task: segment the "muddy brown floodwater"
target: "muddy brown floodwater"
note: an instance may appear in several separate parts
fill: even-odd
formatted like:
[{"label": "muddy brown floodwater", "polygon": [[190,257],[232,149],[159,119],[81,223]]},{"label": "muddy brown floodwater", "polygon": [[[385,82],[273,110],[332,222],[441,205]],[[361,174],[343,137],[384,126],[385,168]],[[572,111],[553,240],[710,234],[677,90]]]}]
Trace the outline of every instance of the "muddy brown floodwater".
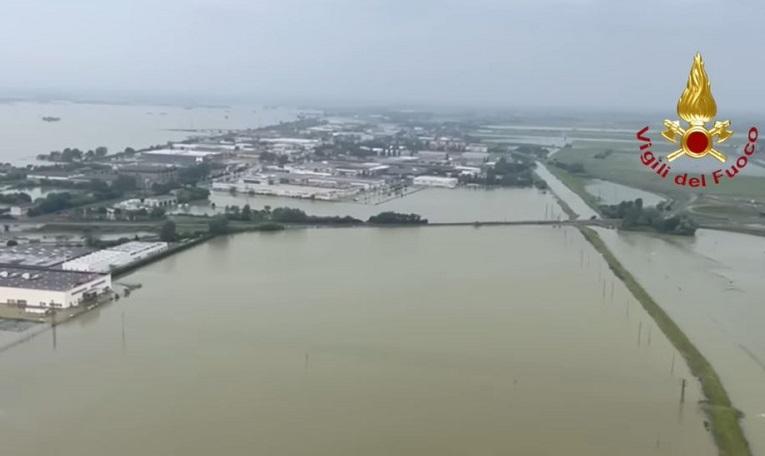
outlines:
[{"label": "muddy brown floodwater", "polygon": [[763,328],[765,315],[765,238],[750,235],[710,230],[698,230],[695,237],[660,236],[641,233],[618,232],[598,229],[602,239],[654,298],[684,331],[715,368],[735,407],[744,412],[743,427],[754,454],[765,454],[765,332]]},{"label": "muddy brown floodwater", "polygon": [[[16,455],[302,455],[462,455],[466,454],[581,455],[715,455],[714,445],[703,425],[699,389],[681,358],[576,229],[545,227],[438,228],[293,230],[220,238],[154,264],[120,280],[144,285],[130,296],[57,328],[55,349],[49,332],[0,354],[0,440],[3,454]],[[689,380],[684,403],[679,402],[682,378]]]}]

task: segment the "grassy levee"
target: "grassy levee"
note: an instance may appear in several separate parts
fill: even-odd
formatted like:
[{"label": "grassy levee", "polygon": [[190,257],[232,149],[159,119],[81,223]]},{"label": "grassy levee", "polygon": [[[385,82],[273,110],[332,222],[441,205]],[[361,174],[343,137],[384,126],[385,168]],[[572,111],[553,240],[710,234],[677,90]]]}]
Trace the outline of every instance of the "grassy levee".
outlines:
[{"label": "grassy levee", "polygon": [[626,286],[686,361],[692,374],[700,381],[705,399],[704,409],[708,417],[712,433],[720,455],[725,456],[750,456],[751,451],[739,422],[742,413],[733,407],[726,391],[713,367],[678,326],[619,261],[608,248],[596,231],[588,227],[580,226],[579,228],[583,235],[604,258],[613,272]]}]

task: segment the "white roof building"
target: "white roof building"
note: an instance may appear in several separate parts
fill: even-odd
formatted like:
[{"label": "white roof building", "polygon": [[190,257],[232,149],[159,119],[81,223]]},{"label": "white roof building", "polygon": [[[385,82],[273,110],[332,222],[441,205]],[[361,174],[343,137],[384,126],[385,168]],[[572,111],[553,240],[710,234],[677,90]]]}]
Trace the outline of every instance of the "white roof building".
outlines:
[{"label": "white roof building", "polygon": [[160,253],[168,248],[167,242],[151,242],[131,241],[126,243],[106,249],[95,252],[66,262],[61,265],[62,269],[71,271],[98,272],[102,273],[109,272],[117,268],[130,265],[141,260]]},{"label": "white roof building", "polygon": [[15,305],[31,312],[43,312],[50,308],[67,308],[78,305],[83,301],[109,291],[111,287],[111,274],[98,274],[46,269],[32,269],[5,267],[0,267],[0,302],[10,305]]},{"label": "white roof building", "polygon": [[413,185],[438,187],[455,188],[458,183],[458,179],[452,177],[430,176],[425,175],[421,176],[418,176],[413,179]]}]

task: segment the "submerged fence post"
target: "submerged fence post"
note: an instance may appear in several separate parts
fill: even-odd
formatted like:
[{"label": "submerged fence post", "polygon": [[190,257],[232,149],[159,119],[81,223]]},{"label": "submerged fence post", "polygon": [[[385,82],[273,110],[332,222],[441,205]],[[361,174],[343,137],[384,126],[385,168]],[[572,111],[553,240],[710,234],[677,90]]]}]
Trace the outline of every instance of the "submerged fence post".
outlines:
[{"label": "submerged fence post", "polygon": [[52,339],[53,349],[56,350],[57,346],[57,341],[56,328],[57,324],[56,319],[56,312],[55,307],[52,311],[51,325],[52,333]]},{"label": "submerged fence post", "polygon": [[682,380],[681,393],[681,397],[680,402],[683,403],[684,401],[685,392],[686,386],[686,380],[684,377]]},{"label": "submerged fence post", "polygon": [[675,373],[674,372],[675,360],[675,354],[673,351],[671,366],[671,374]]},{"label": "submerged fence post", "polygon": [[122,349],[124,355],[126,348],[126,343],[125,322],[125,314],[123,311],[121,314],[121,331]]}]

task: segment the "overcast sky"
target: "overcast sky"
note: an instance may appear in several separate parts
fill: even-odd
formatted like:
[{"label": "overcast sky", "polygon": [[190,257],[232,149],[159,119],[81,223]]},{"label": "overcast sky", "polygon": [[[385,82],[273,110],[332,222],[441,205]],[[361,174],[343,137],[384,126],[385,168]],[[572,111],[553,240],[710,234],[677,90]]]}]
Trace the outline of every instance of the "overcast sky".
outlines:
[{"label": "overcast sky", "polygon": [[433,104],[506,107],[563,106],[627,109],[673,106],[683,89],[694,53],[702,51],[720,109],[760,111],[765,95],[763,76],[765,47],[765,2],[753,0],[732,1],[502,0],[2,0],[0,24],[0,98],[37,91],[62,91],[97,97],[107,94],[191,95],[204,100],[238,97],[255,100],[348,103]]}]

